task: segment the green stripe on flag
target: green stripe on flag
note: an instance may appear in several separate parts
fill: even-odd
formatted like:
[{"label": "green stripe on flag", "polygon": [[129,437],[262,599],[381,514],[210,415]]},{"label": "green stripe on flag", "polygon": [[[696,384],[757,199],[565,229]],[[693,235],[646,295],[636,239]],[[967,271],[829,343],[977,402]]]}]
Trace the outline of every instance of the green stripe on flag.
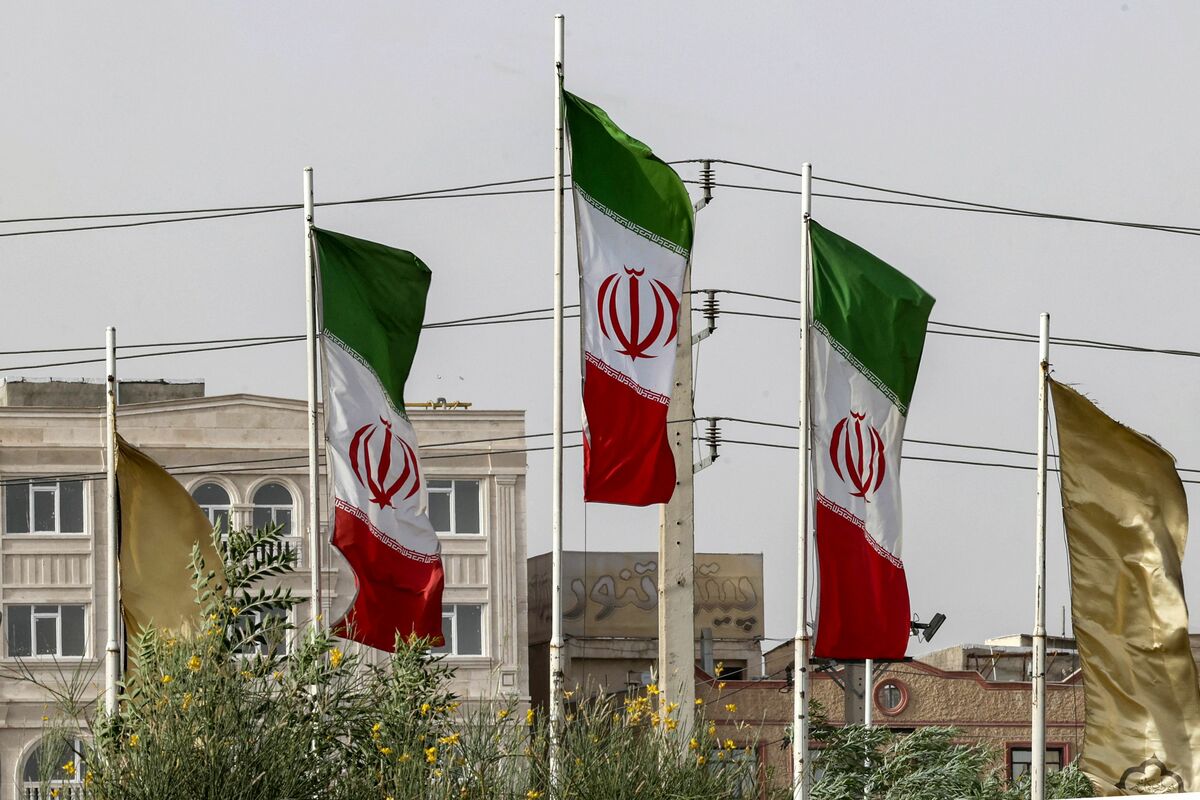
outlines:
[{"label": "green stripe on flag", "polygon": [[823,330],[837,348],[905,413],[910,402],[922,353],[928,319],[935,299],[900,272],[859,246],[810,221],[813,262],[813,324]]},{"label": "green stripe on flag", "polygon": [[319,263],[323,331],[331,335],[375,373],[398,413],[404,414],[404,388],[418,344],[432,272],[420,259],[410,252],[326,230],[313,229]]},{"label": "green stripe on flag", "polygon": [[660,237],[683,251],[685,256],[691,249],[693,237],[693,210],[690,198],[677,172],[654,155],[648,146],[622,131],[603,109],[564,91],[566,122],[571,144],[571,178],[575,186],[602,208],[634,224],[655,237]]}]

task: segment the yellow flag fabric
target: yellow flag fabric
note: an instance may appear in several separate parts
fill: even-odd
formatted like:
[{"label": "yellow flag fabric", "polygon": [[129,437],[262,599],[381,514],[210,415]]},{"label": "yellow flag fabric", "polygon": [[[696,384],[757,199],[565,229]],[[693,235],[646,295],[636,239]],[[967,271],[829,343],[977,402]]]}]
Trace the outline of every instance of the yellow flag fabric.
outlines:
[{"label": "yellow flag fabric", "polygon": [[1186,497],[1172,456],[1149,438],[1113,420],[1074,390],[1051,380],[1060,452],[1062,502],[1071,570],[1072,619],[1082,663],[1086,708],[1084,746],[1080,764],[1103,796],[1194,791],[1200,789],[1200,691],[1190,647],[1181,568],[1188,522]]},{"label": "yellow flag fabric", "polygon": [[222,563],[212,543],[212,524],[185,489],[156,462],[118,436],[117,478],[120,502],[120,549],[119,562],[121,597],[128,635],[135,635],[151,623],[160,630],[182,635],[198,628],[200,610],[196,604],[191,565],[193,545],[198,544],[207,569],[215,572],[214,587],[225,582]]}]

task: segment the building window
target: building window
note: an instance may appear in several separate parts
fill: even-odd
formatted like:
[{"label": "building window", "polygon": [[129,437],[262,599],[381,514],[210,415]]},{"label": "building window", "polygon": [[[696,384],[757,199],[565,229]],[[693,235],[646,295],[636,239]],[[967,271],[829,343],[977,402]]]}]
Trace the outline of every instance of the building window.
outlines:
[{"label": "building window", "polygon": [[257,628],[260,634],[251,640],[238,644],[235,649],[238,654],[245,656],[279,657],[288,653],[288,634],[290,627],[290,617],[287,609],[279,607],[268,607],[244,612],[239,616],[235,624],[239,637],[245,637],[250,633],[252,628]]},{"label": "building window", "polygon": [[[1016,779],[1030,772],[1032,761],[1032,749],[1028,747],[1015,747],[1010,750],[1009,779]],[[1062,769],[1064,753],[1061,747],[1048,747],[1046,751],[1045,762],[1047,773],[1057,772]]]},{"label": "building window", "polygon": [[456,480],[428,480],[428,503],[429,517],[435,531],[442,534],[482,534],[480,505],[481,497],[479,480]]},{"label": "building window", "polygon": [[875,706],[884,714],[891,716],[901,713],[907,705],[909,700],[909,691],[903,683],[893,680],[887,680],[876,685],[873,694]]},{"label": "building window", "polygon": [[40,742],[31,750],[22,770],[22,800],[76,800],[83,797],[83,777],[86,772],[82,743],[77,739],[64,742]]},{"label": "building window", "polygon": [[85,656],[86,647],[86,619],[84,605],[10,605],[5,608],[4,617],[7,624],[7,657]]},{"label": "building window", "polygon": [[268,483],[258,487],[253,496],[253,525],[256,530],[277,525],[281,527],[283,536],[292,536],[293,498],[287,488],[277,483]]},{"label": "building window", "polygon": [[219,529],[222,536],[230,531],[229,522],[231,503],[228,492],[218,484],[209,482],[200,485],[191,491],[192,497],[204,512],[213,526]]},{"label": "building window", "polygon": [[483,606],[479,604],[443,604],[442,619],[442,631],[445,642],[443,646],[434,648],[434,652],[453,655],[484,655],[483,622]]},{"label": "building window", "polygon": [[83,482],[76,480],[31,480],[11,483],[5,486],[5,532],[10,533],[84,533],[84,515]]}]

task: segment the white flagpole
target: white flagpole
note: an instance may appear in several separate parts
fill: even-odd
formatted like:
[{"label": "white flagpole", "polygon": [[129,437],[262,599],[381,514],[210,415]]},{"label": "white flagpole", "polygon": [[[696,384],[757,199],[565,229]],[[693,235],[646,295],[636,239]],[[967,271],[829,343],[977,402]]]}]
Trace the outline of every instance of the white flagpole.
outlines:
[{"label": "white flagpole", "polygon": [[314,221],[313,169],[306,166],[303,174],[305,229],[307,360],[308,402],[308,459],[309,481],[308,525],[310,576],[310,612],[312,628],[320,628],[322,615],[319,480],[318,377],[318,357],[317,353],[314,243],[312,233]]},{"label": "white flagpole", "polygon": [[1046,570],[1046,505],[1049,355],[1049,313],[1042,313],[1040,319],[1038,417],[1038,450],[1036,500],[1035,591],[1035,618],[1033,635],[1031,769],[1031,800],[1045,800],[1045,788],[1046,690],[1045,686],[1046,664],[1046,619],[1045,596]]},{"label": "white flagpole", "polygon": [[108,547],[107,582],[107,622],[105,711],[110,716],[117,712],[117,686],[120,675],[120,668],[118,640],[119,630],[119,576],[118,565],[119,549],[117,523],[116,438],[117,377],[116,372],[116,328],[111,326],[106,328],[106,456]]},{"label": "white flagpole", "polygon": [[553,401],[552,574],[552,628],[549,652],[549,748],[551,797],[557,797],[558,787],[560,729],[563,713],[561,702],[564,678],[563,655],[562,557],[563,547],[562,524],[563,498],[563,353],[564,157],[564,112],[562,95],[564,75],[564,40],[565,22],[562,13],[554,17],[555,41],[555,74],[554,209],[554,334],[553,348],[554,368]]},{"label": "white flagpole", "polygon": [[871,728],[873,724],[873,694],[874,672],[874,664],[873,659],[866,659],[864,671],[864,727]]},{"label": "white flagpole", "polygon": [[809,359],[808,346],[811,327],[811,256],[809,223],[811,211],[811,163],[805,162],[802,167],[802,193],[801,202],[802,224],[802,279],[801,284],[802,328],[800,346],[801,377],[800,382],[799,423],[800,428],[798,492],[799,496],[797,630],[794,642],[794,665],[793,775],[795,800],[809,800],[809,635],[808,631],[809,557],[809,450],[810,436],[809,389]]}]

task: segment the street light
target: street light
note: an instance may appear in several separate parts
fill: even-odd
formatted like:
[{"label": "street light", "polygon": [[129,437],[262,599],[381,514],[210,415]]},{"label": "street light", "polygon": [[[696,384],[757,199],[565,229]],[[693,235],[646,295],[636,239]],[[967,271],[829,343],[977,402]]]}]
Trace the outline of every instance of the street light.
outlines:
[{"label": "street light", "polygon": [[937,611],[929,621],[924,623],[914,619],[910,624],[911,634],[918,636],[926,642],[931,641],[947,618],[945,614]]}]

